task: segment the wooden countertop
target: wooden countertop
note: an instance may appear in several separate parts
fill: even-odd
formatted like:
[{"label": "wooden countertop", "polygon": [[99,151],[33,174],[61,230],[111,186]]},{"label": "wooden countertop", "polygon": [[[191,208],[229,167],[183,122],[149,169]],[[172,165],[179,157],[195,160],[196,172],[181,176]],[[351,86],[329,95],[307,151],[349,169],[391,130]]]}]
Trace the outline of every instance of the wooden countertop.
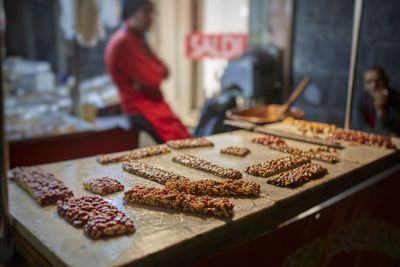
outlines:
[{"label": "wooden countertop", "polygon": [[[279,188],[266,183],[265,179],[251,176],[243,172],[246,166],[287,155],[281,152],[270,150],[264,146],[250,142],[250,138],[258,135],[244,130],[207,137],[215,143],[215,147],[182,150],[141,160],[149,164],[170,170],[193,179],[222,179],[172,162],[171,158],[178,154],[192,154],[222,165],[242,171],[244,179],[260,183],[262,192],[259,198],[233,198],[235,206],[233,220],[224,220],[213,217],[173,211],[167,209],[124,203],[122,199],[124,193],[117,193],[105,197],[134,220],[136,230],[134,234],[103,240],[92,241],[84,234],[82,229],[76,229],[57,214],[55,206],[42,208],[26,193],[14,183],[9,182],[9,194],[10,210],[17,232],[38,250],[54,266],[118,266],[132,264],[136,266],[159,265],[178,265],[216,252],[222,248],[227,248],[273,230],[277,225],[311,207],[324,201],[364,179],[392,164],[398,157],[398,151],[361,146],[351,146],[347,145],[346,149],[338,151],[342,160],[336,164],[320,163],[330,171],[324,178],[310,182],[296,189]],[[74,191],[76,197],[91,194],[83,189],[82,181],[86,179],[107,176],[113,177],[121,181],[127,189],[136,184],[161,187],[161,185],[122,171],[121,164],[102,166],[96,162],[94,157],[84,159],[41,165],[43,169],[54,174]],[[244,158],[220,154],[219,149],[230,145],[250,147],[252,153]],[[296,141],[286,140],[290,144],[302,148],[314,146]]]}]

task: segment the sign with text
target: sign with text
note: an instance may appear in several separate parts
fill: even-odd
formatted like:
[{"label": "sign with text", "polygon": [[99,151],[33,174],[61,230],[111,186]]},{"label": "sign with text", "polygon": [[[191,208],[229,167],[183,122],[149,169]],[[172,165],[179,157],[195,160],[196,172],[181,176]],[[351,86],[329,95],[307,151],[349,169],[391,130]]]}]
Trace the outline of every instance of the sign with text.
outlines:
[{"label": "sign with text", "polygon": [[246,50],[247,46],[247,35],[240,33],[209,34],[201,32],[194,32],[187,35],[186,40],[186,55],[191,59],[195,60],[199,60],[207,58],[214,58],[231,59],[240,57],[242,53]]}]

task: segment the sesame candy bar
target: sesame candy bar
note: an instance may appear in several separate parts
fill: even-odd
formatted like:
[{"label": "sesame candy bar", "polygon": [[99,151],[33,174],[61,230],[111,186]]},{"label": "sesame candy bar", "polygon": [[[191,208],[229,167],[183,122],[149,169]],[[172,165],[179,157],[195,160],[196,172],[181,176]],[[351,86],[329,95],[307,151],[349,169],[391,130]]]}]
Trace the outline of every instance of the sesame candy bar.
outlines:
[{"label": "sesame candy bar", "polygon": [[255,196],[259,195],[260,191],[260,185],[256,183],[248,181],[228,179],[224,181],[215,181],[207,179],[208,180],[189,181],[191,180],[181,180],[169,181],[165,184],[167,189],[171,189],[190,194],[199,195],[208,195],[231,196],[240,196],[238,195],[247,196],[253,195]]},{"label": "sesame candy bar", "polygon": [[132,220],[116,207],[100,197],[96,196],[85,196],[87,197],[65,199],[65,200],[57,202],[57,210],[59,215],[63,217],[69,222],[76,227],[84,227],[84,232],[90,237],[94,239],[109,236],[121,235],[127,233],[131,233],[135,231],[135,228]]},{"label": "sesame candy bar", "polygon": [[129,161],[131,162],[126,162],[122,164],[123,169],[127,172],[147,179],[153,181],[157,182],[161,184],[165,184],[167,181],[172,180],[183,179],[187,179],[186,177],[176,174],[170,171],[154,167],[137,161]]},{"label": "sesame candy bar", "polygon": [[242,178],[242,174],[240,171],[230,168],[226,168],[197,157],[190,155],[178,155],[173,158],[173,161],[177,163],[199,170],[210,173],[212,174],[223,178],[238,179]]},{"label": "sesame candy bar", "polygon": [[226,154],[242,157],[245,157],[247,155],[251,152],[250,149],[246,148],[238,147],[228,147],[220,150],[221,153]]},{"label": "sesame candy bar", "polygon": [[173,209],[180,211],[185,211],[210,215],[221,217],[232,217],[234,205],[228,198],[214,198],[207,196],[197,196],[180,192],[175,190],[152,188],[139,185],[124,193],[124,200],[129,202]]},{"label": "sesame candy bar", "polygon": [[104,165],[107,164],[117,163],[131,160],[144,158],[159,155],[170,153],[171,151],[168,147],[164,145],[159,145],[161,146],[156,146],[139,149],[134,150],[132,151],[115,154],[111,154],[99,155],[97,156],[97,160],[99,163]]},{"label": "sesame candy bar", "polygon": [[267,181],[267,183],[282,187],[295,187],[303,184],[307,182],[311,179],[316,179],[321,177],[327,174],[327,169],[317,164],[309,163],[290,171],[282,173],[277,176],[269,178]]},{"label": "sesame candy bar", "polygon": [[306,157],[292,156],[288,156],[290,157],[286,157],[272,160],[258,164],[247,167],[245,170],[246,173],[256,176],[267,177],[289,170],[296,168],[302,165],[310,162],[310,159]]},{"label": "sesame candy bar", "polygon": [[31,167],[19,167],[11,170],[11,179],[30,194],[34,198],[36,202],[43,206],[48,205],[54,205],[59,200],[73,196],[73,192],[61,181],[55,178],[53,174],[45,172],[39,168]]},{"label": "sesame candy bar", "polygon": [[190,139],[175,140],[171,141],[167,141],[166,144],[170,147],[177,150],[182,149],[190,148],[207,147],[214,146],[214,144],[210,141],[204,138],[188,138]]},{"label": "sesame candy bar", "polygon": [[114,179],[107,177],[103,177],[101,178],[94,179],[90,181],[88,181],[83,183],[84,188],[87,190],[97,194],[104,195],[111,194],[119,191],[123,191],[124,190],[124,186],[118,181]]}]

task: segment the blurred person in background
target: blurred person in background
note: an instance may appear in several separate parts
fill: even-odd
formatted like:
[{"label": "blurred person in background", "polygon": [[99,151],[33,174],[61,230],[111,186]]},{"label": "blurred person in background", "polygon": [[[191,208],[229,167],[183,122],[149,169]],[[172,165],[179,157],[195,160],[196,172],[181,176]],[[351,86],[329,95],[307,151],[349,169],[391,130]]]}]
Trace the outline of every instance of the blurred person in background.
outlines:
[{"label": "blurred person in background", "polygon": [[152,2],[148,0],[124,0],[122,14],[124,23],[121,28],[116,31],[110,39],[106,47],[105,58],[106,67],[108,72],[117,86],[121,97],[121,105],[122,111],[130,116],[130,120],[132,127],[145,131],[150,134],[157,143],[161,143],[171,140],[187,138],[191,137],[188,131],[178,118],[177,118],[164,99],[160,87],[161,82],[169,76],[168,70],[164,63],[156,56],[149,46],[145,38],[145,34],[150,28],[152,23],[154,11],[154,6]]},{"label": "blurred person in background", "polygon": [[400,136],[400,93],[389,88],[389,80],[384,69],[378,66],[374,66],[364,70],[363,81],[364,89],[357,95],[354,115],[353,120],[353,125],[355,129],[381,134],[386,134]]}]

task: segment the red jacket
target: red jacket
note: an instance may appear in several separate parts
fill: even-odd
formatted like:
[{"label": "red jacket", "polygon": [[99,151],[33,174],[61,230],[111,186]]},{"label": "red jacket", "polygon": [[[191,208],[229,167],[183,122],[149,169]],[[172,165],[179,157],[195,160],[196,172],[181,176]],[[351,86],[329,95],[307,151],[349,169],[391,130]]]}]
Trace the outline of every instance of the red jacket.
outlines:
[{"label": "red jacket", "polygon": [[178,139],[189,138],[190,134],[171,110],[167,103],[164,101],[162,93],[160,90],[160,84],[168,75],[168,71],[164,64],[152,53],[147,45],[143,36],[137,33],[126,25],[123,25],[111,38],[106,48],[105,59],[106,67],[114,82],[117,85],[121,99],[121,107],[124,113],[131,115],[140,114],[150,123],[163,141]]}]

